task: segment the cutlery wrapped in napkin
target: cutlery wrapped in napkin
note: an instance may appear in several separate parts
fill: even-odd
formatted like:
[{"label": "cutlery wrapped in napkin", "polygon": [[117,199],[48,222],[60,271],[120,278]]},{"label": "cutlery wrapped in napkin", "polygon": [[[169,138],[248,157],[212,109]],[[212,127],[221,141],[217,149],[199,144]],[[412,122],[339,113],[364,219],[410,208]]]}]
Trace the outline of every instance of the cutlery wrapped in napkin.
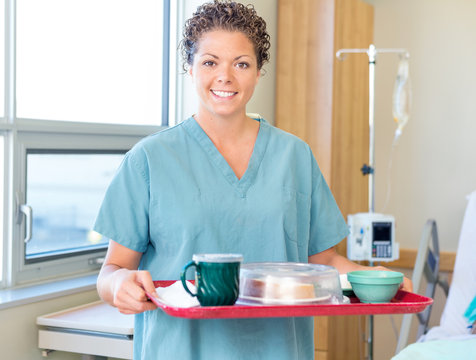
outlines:
[{"label": "cutlery wrapped in napkin", "polygon": [[[184,289],[182,285],[181,281],[177,281],[171,285],[167,287],[159,287],[155,289],[159,297],[159,300],[166,305],[174,307],[180,307],[185,308],[198,306],[200,305],[197,299],[188,294]],[[187,284],[190,290],[194,293],[197,291],[194,284],[188,281],[187,280]]]}]

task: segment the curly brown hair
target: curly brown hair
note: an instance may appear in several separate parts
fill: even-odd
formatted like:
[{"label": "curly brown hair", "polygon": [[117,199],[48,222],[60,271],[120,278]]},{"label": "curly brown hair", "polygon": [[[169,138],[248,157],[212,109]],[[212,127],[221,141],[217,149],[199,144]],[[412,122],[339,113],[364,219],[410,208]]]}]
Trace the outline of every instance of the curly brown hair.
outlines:
[{"label": "curly brown hair", "polygon": [[263,64],[269,61],[270,37],[266,30],[266,23],[256,12],[253,5],[246,5],[228,0],[215,0],[199,6],[193,16],[186,21],[183,32],[183,39],[180,44],[181,51],[184,62],[183,65],[185,72],[188,66],[192,66],[195,53],[197,52],[198,44],[202,35],[207,32],[219,29],[230,31],[238,31],[244,33],[253,44],[256,53],[258,70],[262,68]]}]

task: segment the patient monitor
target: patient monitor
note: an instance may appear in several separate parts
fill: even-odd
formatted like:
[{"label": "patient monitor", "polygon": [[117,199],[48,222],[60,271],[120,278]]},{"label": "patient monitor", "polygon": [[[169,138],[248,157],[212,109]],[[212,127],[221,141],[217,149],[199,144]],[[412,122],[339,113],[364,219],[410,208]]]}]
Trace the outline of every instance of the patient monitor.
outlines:
[{"label": "patient monitor", "polygon": [[348,224],[350,232],[347,239],[347,257],[351,260],[386,261],[386,262],[395,260],[399,258],[399,247],[395,240],[395,221],[394,216],[375,213],[356,213],[358,214],[348,215]]}]

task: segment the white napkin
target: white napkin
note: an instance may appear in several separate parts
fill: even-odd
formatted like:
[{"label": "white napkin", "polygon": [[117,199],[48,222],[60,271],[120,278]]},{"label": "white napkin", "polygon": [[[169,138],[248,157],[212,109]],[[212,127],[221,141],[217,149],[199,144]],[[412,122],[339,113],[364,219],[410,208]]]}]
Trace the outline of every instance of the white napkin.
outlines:
[{"label": "white napkin", "polygon": [[[169,306],[186,308],[200,305],[197,299],[186,292],[182,285],[181,281],[177,281],[171,285],[167,287],[159,287],[155,289],[157,293],[160,301]],[[194,293],[196,292],[196,288],[191,282],[187,281],[188,288]]]},{"label": "white napkin", "polygon": [[352,288],[351,284],[348,280],[347,278],[347,274],[340,274],[340,281],[342,290],[351,290]]}]

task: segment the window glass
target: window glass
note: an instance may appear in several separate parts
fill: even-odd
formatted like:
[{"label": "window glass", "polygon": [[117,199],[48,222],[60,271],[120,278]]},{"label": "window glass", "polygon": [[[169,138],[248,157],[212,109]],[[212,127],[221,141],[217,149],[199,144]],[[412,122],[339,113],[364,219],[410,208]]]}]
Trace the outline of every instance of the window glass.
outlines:
[{"label": "window glass", "polygon": [[41,150],[28,150],[27,155],[27,180],[26,197],[27,205],[31,207],[33,216],[32,238],[26,245],[25,257],[26,263],[76,254],[81,251],[92,251],[104,248],[109,240],[91,230],[106,189],[123,158],[123,154],[102,152],[72,152]]},{"label": "window glass", "polygon": [[5,99],[4,92],[5,86],[4,81],[5,81],[4,77],[5,73],[4,69],[5,67],[5,41],[4,43],[5,37],[5,27],[3,24],[5,24],[5,14],[4,12],[5,8],[5,4],[4,0],[0,0],[0,20],[1,18],[0,25],[1,23],[0,30],[0,118],[4,117],[5,110],[4,105],[4,97]]},{"label": "window glass", "polygon": [[110,123],[161,125],[162,101],[162,67],[163,1],[148,0],[17,0],[17,78],[17,116],[21,118]]},{"label": "window glass", "polygon": [[4,217],[4,208],[5,204],[4,199],[4,173],[5,169],[4,164],[4,137],[0,135],[0,204],[2,204],[0,207],[0,283],[3,279],[3,253],[4,245],[3,247],[4,241],[4,225],[3,221]]}]

